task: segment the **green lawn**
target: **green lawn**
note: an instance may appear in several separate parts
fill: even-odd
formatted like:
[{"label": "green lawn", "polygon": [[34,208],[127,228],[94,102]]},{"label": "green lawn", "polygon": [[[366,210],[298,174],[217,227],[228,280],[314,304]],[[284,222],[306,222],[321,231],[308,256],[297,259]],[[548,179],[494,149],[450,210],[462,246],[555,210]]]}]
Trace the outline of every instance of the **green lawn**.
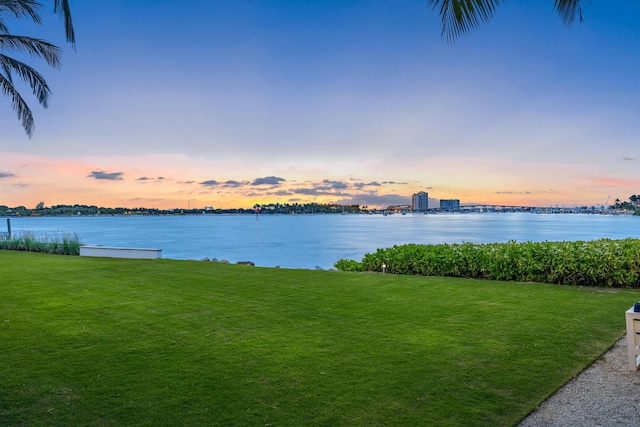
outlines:
[{"label": "green lawn", "polygon": [[640,298],[639,291],[380,274],[274,269],[172,260],[115,260],[0,251],[0,425],[125,425],[172,426],[223,425],[259,426],[366,425],[511,426],[607,349],[624,333],[624,312]]}]

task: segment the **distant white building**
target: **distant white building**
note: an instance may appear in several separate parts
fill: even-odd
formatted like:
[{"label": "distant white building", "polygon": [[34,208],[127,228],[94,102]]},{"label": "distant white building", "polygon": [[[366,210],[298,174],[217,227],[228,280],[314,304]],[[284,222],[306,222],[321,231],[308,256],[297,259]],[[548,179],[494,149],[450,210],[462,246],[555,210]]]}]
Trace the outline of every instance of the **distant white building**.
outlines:
[{"label": "distant white building", "polygon": [[420,192],[412,195],[412,203],[411,207],[412,211],[417,211],[426,212],[428,209],[428,192]]}]

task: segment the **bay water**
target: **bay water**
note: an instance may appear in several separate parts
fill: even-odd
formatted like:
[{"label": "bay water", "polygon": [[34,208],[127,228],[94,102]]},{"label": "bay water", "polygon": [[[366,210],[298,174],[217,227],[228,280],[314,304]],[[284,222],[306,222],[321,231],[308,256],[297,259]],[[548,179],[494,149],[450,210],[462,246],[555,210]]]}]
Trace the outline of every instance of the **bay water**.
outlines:
[{"label": "bay water", "polygon": [[[485,243],[514,241],[561,241],[594,240],[602,238],[620,239],[629,237],[640,238],[640,217],[604,215],[508,213],[469,213],[465,214],[347,215],[194,215],[172,216],[18,217],[11,218],[12,234],[17,235],[22,231],[34,232],[39,237],[58,236],[64,233],[77,233],[82,244],[98,244],[106,246],[162,249],[162,257],[176,259],[197,259],[210,258],[225,259],[233,263],[240,261],[253,261],[257,266],[291,268],[330,268],[340,258],[360,260],[364,255],[380,248],[409,243]],[[2,220],[0,229],[6,228]]]}]

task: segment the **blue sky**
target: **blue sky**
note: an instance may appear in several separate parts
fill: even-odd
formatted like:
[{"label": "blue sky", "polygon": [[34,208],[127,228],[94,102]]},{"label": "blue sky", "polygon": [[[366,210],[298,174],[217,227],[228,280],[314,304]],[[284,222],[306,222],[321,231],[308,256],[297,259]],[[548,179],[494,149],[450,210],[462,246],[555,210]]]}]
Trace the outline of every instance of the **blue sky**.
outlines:
[{"label": "blue sky", "polygon": [[5,97],[0,100],[0,204],[33,206],[42,199],[46,204],[81,203],[109,206],[251,206],[255,203],[316,201],[381,205],[408,202],[412,193],[424,190],[433,198],[458,198],[462,201],[530,205],[593,205],[639,193],[640,89],[637,81],[640,3],[616,1],[584,3],[584,22],[567,30],[553,11],[553,1],[510,1],[498,8],[495,19],[451,45],[441,39],[439,17],[422,1],[139,1],[71,2],[77,37],[77,52],[64,43],[62,22],[51,13],[52,1],[46,4],[44,28],[17,21],[9,26],[13,33],[38,36],[64,46],[63,67],[57,71],[28,58],[45,76],[55,95],[46,111],[27,96],[35,115],[36,133],[28,140]]}]

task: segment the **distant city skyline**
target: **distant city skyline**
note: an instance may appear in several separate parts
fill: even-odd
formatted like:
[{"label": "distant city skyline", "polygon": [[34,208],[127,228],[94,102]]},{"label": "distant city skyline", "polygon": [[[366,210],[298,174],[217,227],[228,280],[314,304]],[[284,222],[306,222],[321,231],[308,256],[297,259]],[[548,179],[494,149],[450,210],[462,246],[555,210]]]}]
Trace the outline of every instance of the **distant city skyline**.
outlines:
[{"label": "distant city skyline", "polygon": [[423,190],[440,198],[475,203],[539,206],[594,206],[640,192],[640,138],[638,77],[640,30],[634,18],[640,14],[640,2],[595,2],[583,5],[584,22],[567,30],[547,2],[527,0],[502,4],[492,21],[451,45],[441,39],[439,16],[423,0],[315,2],[195,0],[187,4],[173,0],[89,2],[69,0],[76,29],[77,52],[64,42],[63,23],[47,9],[43,28],[9,19],[10,32],[44,38],[64,48],[62,69],[55,71],[27,57],[23,58],[44,74],[54,94],[46,111],[24,93],[34,111],[36,131],[28,140],[6,97],[0,97],[0,205],[33,207],[42,200],[48,205],[76,203],[103,206],[174,208],[191,206],[250,207],[257,203],[334,203],[372,206],[409,205],[413,194]]}]

